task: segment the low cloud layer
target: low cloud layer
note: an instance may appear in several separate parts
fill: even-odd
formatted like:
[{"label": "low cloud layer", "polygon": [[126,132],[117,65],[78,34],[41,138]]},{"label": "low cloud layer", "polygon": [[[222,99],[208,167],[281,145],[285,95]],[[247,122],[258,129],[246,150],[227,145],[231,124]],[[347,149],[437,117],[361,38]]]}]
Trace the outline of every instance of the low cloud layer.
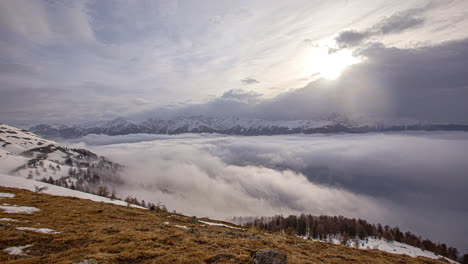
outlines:
[{"label": "low cloud layer", "polygon": [[114,137],[104,136],[87,136],[80,140],[91,145],[102,142],[121,144],[90,146],[95,151],[128,166],[126,184],[120,191],[124,194],[132,194],[148,201],[163,202],[170,208],[189,214],[219,218],[238,216],[309,213],[361,217],[371,221],[394,225],[458,247],[464,251],[468,249],[468,242],[463,235],[468,231],[468,208],[464,201],[468,199],[465,188],[468,184],[465,173],[468,169],[468,133],[415,133],[411,134],[380,134],[324,136],[320,135],[304,135],[265,137],[228,137],[212,135],[194,135],[160,136],[153,141],[134,143],[139,136],[142,141],[154,136],[138,135]]},{"label": "low cloud layer", "polygon": [[[259,165],[238,165],[225,163],[220,156],[215,155],[205,150],[206,147],[215,146],[220,137],[185,138],[185,137],[167,138],[150,142],[104,146],[95,149],[127,166],[127,185],[123,187],[123,192],[137,195],[146,200],[161,201],[169,207],[189,214],[222,218],[246,215],[270,215],[278,213],[290,213],[313,212],[317,214],[344,214],[356,217],[361,214],[380,210],[377,203],[371,199],[346,191],[312,183],[302,174],[289,170],[279,171]],[[386,215],[382,210],[381,215]]]}]

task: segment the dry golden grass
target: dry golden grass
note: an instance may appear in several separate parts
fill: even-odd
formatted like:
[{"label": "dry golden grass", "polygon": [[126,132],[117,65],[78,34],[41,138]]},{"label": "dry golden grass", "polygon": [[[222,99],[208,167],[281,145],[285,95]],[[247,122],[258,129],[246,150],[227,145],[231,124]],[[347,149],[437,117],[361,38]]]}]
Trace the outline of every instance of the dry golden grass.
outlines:
[{"label": "dry golden grass", "polygon": [[[16,218],[20,222],[0,222],[0,249],[31,244],[26,256],[11,256],[0,250],[0,263],[69,263],[93,257],[101,263],[251,263],[251,252],[261,249],[274,249],[288,254],[288,263],[444,263],[434,260],[420,257],[412,258],[407,256],[390,254],[376,250],[363,250],[324,243],[309,241],[294,237],[252,229],[239,230],[201,224],[191,224],[187,216],[119,206],[74,198],[53,196],[44,194],[37,195],[28,191],[17,189],[0,187],[0,192],[14,193],[17,197],[1,199],[0,203],[8,203],[17,205],[38,207],[41,211],[33,214],[6,214],[0,210],[0,217]],[[34,232],[16,230],[21,226],[42,228],[50,228],[62,232],[58,234],[42,234]],[[246,239],[253,234],[259,239]],[[186,226],[190,229],[179,228],[174,225]]]}]

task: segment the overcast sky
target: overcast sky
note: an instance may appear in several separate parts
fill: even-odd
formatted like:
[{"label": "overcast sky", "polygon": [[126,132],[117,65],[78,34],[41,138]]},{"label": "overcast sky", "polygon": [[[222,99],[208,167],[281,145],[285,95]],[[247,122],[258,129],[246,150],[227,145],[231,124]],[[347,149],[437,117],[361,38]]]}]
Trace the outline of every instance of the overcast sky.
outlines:
[{"label": "overcast sky", "polygon": [[272,119],[298,119],[315,117],[337,112],[349,115],[406,118],[467,123],[468,51],[468,2],[464,0],[414,1],[355,0],[329,1],[318,0],[264,1],[189,1],[105,1],[20,0],[0,2],[0,121],[51,121],[107,119],[123,116],[143,118],[166,114],[198,113],[254,116]]}]

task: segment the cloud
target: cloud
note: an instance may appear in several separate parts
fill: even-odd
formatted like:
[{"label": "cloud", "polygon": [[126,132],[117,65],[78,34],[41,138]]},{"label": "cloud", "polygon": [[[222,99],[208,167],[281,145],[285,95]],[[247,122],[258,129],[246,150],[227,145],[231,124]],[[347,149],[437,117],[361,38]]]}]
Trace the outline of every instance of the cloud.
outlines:
[{"label": "cloud", "polygon": [[255,84],[260,83],[258,80],[251,78],[244,78],[246,79],[242,79],[241,82],[245,85]]},{"label": "cloud", "polygon": [[421,26],[425,23],[425,18],[420,17],[416,16],[423,13],[427,10],[429,6],[423,8],[419,8],[407,10],[402,12],[398,12],[389,17],[383,19],[373,26],[367,29],[362,31],[352,30],[343,31],[337,36],[335,40],[337,44],[340,48],[350,48],[355,47],[361,44],[366,40],[372,37],[377,36],[392,34],[396,34]]},{"label": "cloud", "polygon": [[[334,81],[318,80],[312,82],[304,88],[283,94],[269,102],[260,105],[257,112],[264,113],[271,113],[271,117],[276,116],[284,118],[307,118],[307,116],[321,116],[332,113],[338,113],[351,117],[365,117],[379,120],[408,119],[437,122],[468,123],[468,119],[464,113],[468,112],[468,107],[461,98],[468,98],[468,83],[466,66],[468,55],[468,38],[458,41],[447,42],[437,45],[413,49],[388,48],[380,44],[372,44],[361,50],[360,55],[364,57],[364,61],[347,69],[340,78]],[[280,108],[282,111],[273,111]]]},{"label": "cloud", "polygon": [[419,9],[415,9],[395,14],[390,17],[383,20],[378,24],[374,26],[374,30],[379,31],[382,35],[391,34],[395,34],[400,33],[406,30],[414,28],[420,26],[424,24],[425,20],[424,18],[416,17],[414,15],[423,12]]},{"label": "cloud", "polygon": [[221,98],[226,99],[233,99],[241,101],[253,101],[258,99],[261,95],[261,94],[253,92],[254,91],[245,91],[241,89],[232,89],[230,90],[225,92],[221,97]]},{"label": "cloud", "polygon": [[40,72],[38,68],[32,65],[28,65],[17,63],[0,63],[0,74],[5,75],[9,74],[18,75],[34,75],[39,73]]},{"label": "cloud", "polygon": [[[169,208],[179,210],[185,213],[206,216],[226,218],[242,215],[270,215],[278,213],[295,213],[306,212],[338,214],[343,214],[355,216],[380,209],[378,205],[371,199],[339,189],[319,185],[309,182],[304,175],[288,170],[279,171],[261,166],[254,165],[240,166],[223,162],[220,157],[204,150],[204,148],[216,147],[216,141],[224,139],[216,137],[169,137],[156,141],[105,146],[94,149],[126,165],[128,175],[132,175],[121,189],[125,192],[135,194],[148,201],[163,201]],[[145,155],[140,151],[146,148]]]},{"label": "cloud", "polygon": [[467,133],[423,133],[401,134],[388,134],[340,135],[308,135],[244,137],[230,137],[211,135],[182,135],[174,136],[132,135],[116,137],[89,135],[81,140],[93,144],[109,143],[113,145],[89,146],[93,150],[126,165],[128,171],[125,185],[120,188],[121,194],[135,195],[147,201],[163,202],[170,208],[192,215],[228,218],[232,216],[312,213],[364,218],[374,222],[399,226],[435,240],[446,242],[466,250],[466,237],[462,235],[468,231],[468,207],[464,202],[468,197],[464,187],[468,184],[464,171],[468,170]]},{"label": "cloud", "polygon": [[368,32],[362,32],[351,30],[348,31],[345,31],[340,33],[336,38],[337,43],[340,48],[353,47],[357,46],[363,42],[363,41],[373,35]]},{"label": "cloud", "polygon": [[151,101],[147,100],[143,98],[136,98],[133,100],[134,104],[139,105],[147,105],[151,104]]},{"label": "cloud", "polygon": [[[462,29],[468,20],[457,13],[465,9],[466,1],[452,1],[439,9],[431,8],[431,23],[425,23],[424,29],[409,37],[391,33],[410,27],[415,30],[417,22],[411,18],[421,19],[422,14],[416,13],[391,16],[396,10],[413,10],[416,3],[412,2],[386,4],[368,0],[347,3],[345,9],[341,1],[320,1],[294,0],[286,6],[283,1],[270,1],[267,6],[261,1],[212,1],[202,4],[192,1],[143,0],[139,1],[105,1],[79,0],[70,2],[19,0],[0,3],[0,55],[2,59],[0,85],[0,91],[8,90],[10,95],[15,88],[18,94],[11,97],[12,109],[0,113],[0,120],[28,119],[59,122],[63,121],[108,118],[129,115],[190,100],[200,103],[208,100],[240,85],[246,87],[255,87],[255,92],[271,98],[291,88],[304,87],[310,79],[310,73],[305,73],[304,68],[308,64],[310,49],[328,46],[335,34],[358,23],[369,29],[379,17],[388,16],[379,28],[393,37],[385,40],[402,46],[425,41],[437,42],[464,37]],[[236,99],[224,98],[212,103],[220,106],[223,101],[229,108],[218,113],[245,113],[257,108]],[[52,89],[60,92],[48,95],[45,102],[38,100],[22,100],[21,92],[30,89],[40,94]],[[194,107],[201,111],[210,107]],[[253,100],[256,105],[259,98]]]},{"label": "cloud", "polygon": [[358,55],[364,59],[361,63],[351,66],[336,80],[319,79],[311,82],[305,87],[288,91],[272,98],[266,98],[241,90],[230,90],[220,97],[212,99],[206,102],[174,107],[163,111],[154,110],[149,114],[142,114],[146,117],[199,115],[216,116],[235,116],[276,120],[307,119],[321,119],[336,115],[346,116],[352,120],[397,122],[410,119],[414,124],[420,121],[440,123],[468,123],[468,106],[465,102],[468,97],[468,72],[466,66],[468,62],[468,38],[424,47],[409,49],[390,48],[378,43],[373,43],[359,50]]}]

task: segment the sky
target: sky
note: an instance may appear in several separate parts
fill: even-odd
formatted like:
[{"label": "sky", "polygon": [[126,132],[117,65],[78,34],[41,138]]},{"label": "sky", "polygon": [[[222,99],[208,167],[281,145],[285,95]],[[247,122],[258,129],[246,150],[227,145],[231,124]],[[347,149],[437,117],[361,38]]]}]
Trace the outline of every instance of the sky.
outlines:
[{"label": "sky", "polygon": [[189,134],[171,136],[140,134],[116,136],[90,135],[72,141],[76,146],[90,149],[126,166],[122,178],[123,185],[116,187],[118,194],[124,197],[130,195],[155,203],[161,202],[171,210],[176,210],[187,215],[206,216],[216,219],[229,219],[235,216],[265,216],[309,213],[315,215],[341,215],[399,227],[435,241],[457,247],[462,254],[468,252],[468,211],[466,187],[468,183],[466,172],[468,168],[468,132],[415,132],[411,133],[316,135],[260,136],[253,137]]},{"label": "sky", "polygon": [[28,123],[101,120],[122,117],[140,119],[192,114],[241,116],[271,119],[313,119],[336,113],[348,116],[383,119],[402,118],[440,122],[468,123],[468,109],[465,102],[468,97],[468,32],[468,2],[463,0],[406,1],[356,0],[319,1],[315,0],[268,1],[264,0],[237,1],[143,0],[139,1],[55,0],[0,1],[0,120],[4,122],[21,122]]}]

